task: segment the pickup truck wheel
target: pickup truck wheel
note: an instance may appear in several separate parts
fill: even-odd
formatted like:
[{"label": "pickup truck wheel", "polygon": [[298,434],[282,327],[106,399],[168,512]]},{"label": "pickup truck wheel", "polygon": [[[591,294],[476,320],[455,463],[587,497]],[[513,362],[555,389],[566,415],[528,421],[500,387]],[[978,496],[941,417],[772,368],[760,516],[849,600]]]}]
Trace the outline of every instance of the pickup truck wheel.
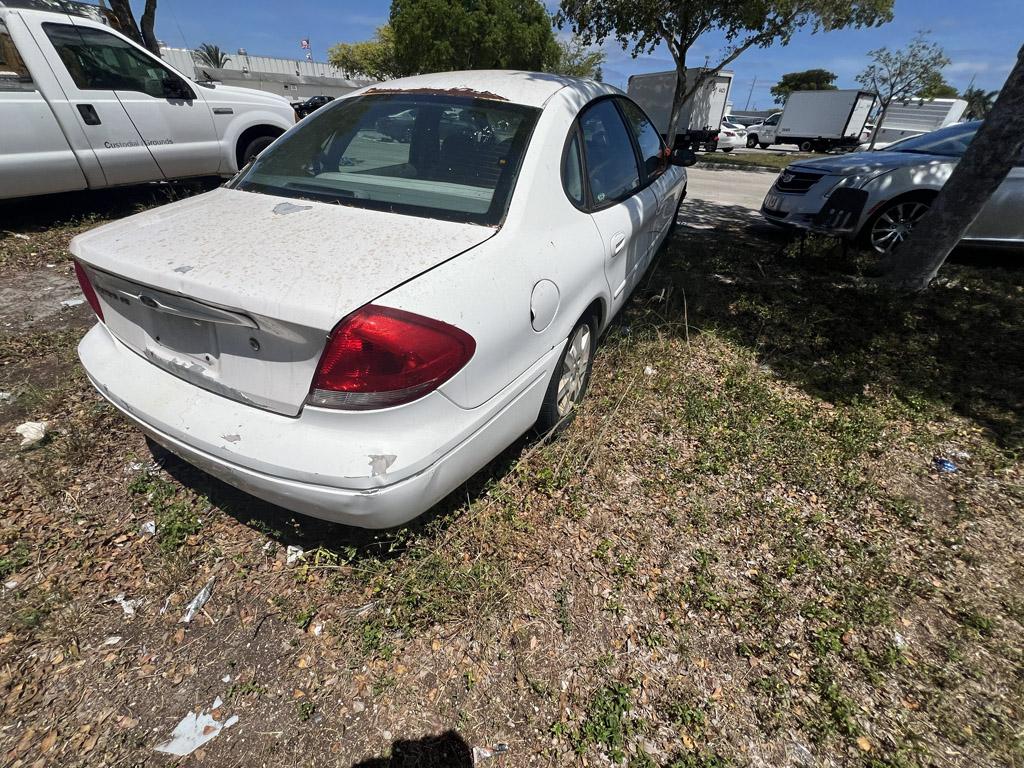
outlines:
[{"label": "pickup truck wheel", "polygon": [[771,146],[769,145],[771,144],[762,142],[757,145],[763,150],[767,149]]},{"label": "pickup truck wheel", "polygon": [[562,354],[552,376],[535,428],[542,433],[551,430],[560,431],[570,424],[576,408],[585,394],[590,378],[597,336],[595,320],[588,315],[580,319],[569,336]]},{"label": "pickup truck wheel", "polygon": [[250,141],[245,147],[242,152],[239,159],[239,166],[242,167],[253,159],[273,142],[276,137],[268,136],[258,136]]},{"label": "pickup truck wheel", "polygon": [[747,148],[753,148],[757,145],[758,141],[757,140],[758,138],[756,134],[752,134],[747,137],[746,144]]}]

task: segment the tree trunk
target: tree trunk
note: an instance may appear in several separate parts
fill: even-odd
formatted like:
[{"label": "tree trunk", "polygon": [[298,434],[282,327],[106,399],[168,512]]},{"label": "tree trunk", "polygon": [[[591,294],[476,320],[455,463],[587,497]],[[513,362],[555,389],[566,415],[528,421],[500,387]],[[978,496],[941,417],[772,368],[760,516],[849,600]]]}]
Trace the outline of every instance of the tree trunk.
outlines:
[{"label": "tree trunk", "polygon": [[878,134],[886,115],[889,104],[888,102],[883,105],[880,113],[871,135],[868,151],[872,151],[876,144]]},{"label": "tree trunk", "polygon": [[146,0],[143,13],[140,20],[141,26],[141,35],[143,43],[148,50],[158,56],[160,56],[160,49],[159,42],[155,34],[155,17],[157,0]]},{"label": "tree trunk", "polygon": [[145,45],[137,23],[131,8],[129,0],[109,0],[111,10],[118,21],[119,25],[118,31],[141,45]]},{"label": "tree trunk", "polygon": [[680,107],[683,103],[686,90],[686,77],[685,54],[676,59],[676,66],[677,74],[668,126],[666,132],[666,139],[669,149],[675,149],[675,139],[678,132],[678,120]]},{"label": "tree trunk", "polygon": [[897,288],[918,291],[925,289],[993,193],[1003,181],[1014,164],[1019,160],[1024,142],[1024,46],[1021,47],[1015,67],[1009,75],[991,111],[927,213],[923,216],[906,242],[886,258],[883,282]]}]

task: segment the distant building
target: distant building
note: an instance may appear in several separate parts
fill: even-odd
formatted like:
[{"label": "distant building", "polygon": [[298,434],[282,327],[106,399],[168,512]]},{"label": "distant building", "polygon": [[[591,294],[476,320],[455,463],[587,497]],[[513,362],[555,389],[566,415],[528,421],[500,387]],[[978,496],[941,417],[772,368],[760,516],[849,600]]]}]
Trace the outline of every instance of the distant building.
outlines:
[{"label": "distant building", "polygon": [[213,68],[197,64],[190,49],[161,46],[160,51],[162,58],[175,68],[199,81],[213,80],[227,85],[252,88],[278,94],[294,102],[315,95],[340,96],[372,83],[374,81],[349,79],[344,72],[335,68],[327,62],[249,55],[243,48],[231,55],[224,68]]}]

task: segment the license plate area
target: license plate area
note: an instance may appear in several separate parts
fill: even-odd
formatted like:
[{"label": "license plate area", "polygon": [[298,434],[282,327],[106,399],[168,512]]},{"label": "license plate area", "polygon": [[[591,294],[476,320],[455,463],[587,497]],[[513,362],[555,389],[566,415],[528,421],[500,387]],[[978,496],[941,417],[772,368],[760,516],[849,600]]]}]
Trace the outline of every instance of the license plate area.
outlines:
[{"label": "license plate area", "polygon": [[147,347],[152,354],[162,358],[183,357],[200,366],[207,372],[217,373],[220,355],[216,330],[214,324],[181,317],[148,309],[147,330],[150,338]]},{"label": "license plate area", "polygon": [[768,210],[773,211],[783,211],[783,201],[782,196],[776,193],[768,193],[764,200],[763,207]]}]

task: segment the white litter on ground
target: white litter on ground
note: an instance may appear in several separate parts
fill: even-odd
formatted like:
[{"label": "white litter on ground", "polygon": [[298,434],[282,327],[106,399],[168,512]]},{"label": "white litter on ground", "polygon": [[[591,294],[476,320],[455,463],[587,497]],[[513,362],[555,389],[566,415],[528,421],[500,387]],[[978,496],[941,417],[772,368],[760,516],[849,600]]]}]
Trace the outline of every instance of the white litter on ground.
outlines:
[{"label": "white litter on ground", "polygon": [[75,307],[81,305],[85,303],[85,298],[72,298],[60,302],[61,306],[67,308]]},{"label": "white litter on ground", "polygon": [[150,536],[155,535],[156,531],[156,525],[155,520],[150,520],[145,522],[140,526],[139,530],[139,534],[145,536]]},{"label": "white litter on ground", "polygon": [[210,598],[215,577],[211,577],[210,579],[187,606],[184,615],[179,619],[179,623],[189,623],[202,608]]},{"label": "white litter on ground", "polygon": [[123,593],[113,597],[113,602],[120,605],[126,617],[131,617],[135,615],[137,609],[145,602],[145,598],[130,599],[126,599]]},{"label": "white litter on ground", "polygon": [[198,713],[190,712],[181,720],[172,732],[170,739],[156,746],[155,751],[182,757],[189,755],[198,748],[218,735],[223,729],[231,727],[239,721],[238,715],[234,715],[223,722],[218,721],[211,713],[221,707],[223,703],[220,697],[216,697],[209,711],[202,711]]},{"label": "white litter on ground", "polygon": [[303,548],[289,544],[286,551],[286,563],[290,565],[294,564],[296,561],[305,559],[305,554]]},{"label": "white litter on ground", "polygon": [[49,428],[49,422],[45,421],[39,422],[28,421],[16,426],[14,431],[22,437],[21,447],[24,447],[36,444],[42,441],[45,437]]}]

